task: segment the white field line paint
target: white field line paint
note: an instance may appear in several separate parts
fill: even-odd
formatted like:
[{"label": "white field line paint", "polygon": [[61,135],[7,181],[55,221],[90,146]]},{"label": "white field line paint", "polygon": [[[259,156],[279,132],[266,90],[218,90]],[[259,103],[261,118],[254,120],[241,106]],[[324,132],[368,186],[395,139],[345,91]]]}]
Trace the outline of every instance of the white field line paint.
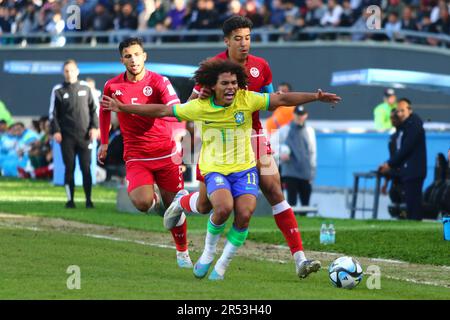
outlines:
[{"label": "white field line paint", "polygon": [[167,245],[152,243],[139,240],[133,240],[124,238],[108,236],[104,235],[92,234],[81,234],[84,236],[100,239],[112,240],[113,241],[126,242],[135,243],[137,244],[149,246],[161,248],[166,248],[175,249],[176,247],[172,245]]},{"label": "white field line paint", "polygon": [[[8,196],[0,196],[0,201],[17,202],[40,202],[61,201],[67,201],[67,198],[65,196],[59,197],[51,197],[43,195],[41,196],[16,196],[12,197]],[[116,200],[95,199],[94,202],[103,203],[116,203]],[[77,202],[84,202],[85,200],[86,199],[82,198],[75,197],[74,201]]]},{"label": "white field line paint", "polygon": [[4,228],[5,229],[23,229],[33,231],[44,231],[46,230],[36,227],[29,227],[17,225],[5,223],[0,222],[0,227]]},{"label": "white field line paint", "polygon": [[430,285],[432,286],[441,287],[450,288],[450,285],[445,285],[438,283],[426,281],[417,280],[408,278],[403,278],[391,276],[383,276],[389,279],[395,280],[408,282],[416,284]]},{"label": "white field line paint", "polygon": [[[137,240],[126,239],[124,238],[116,237],[94,234],[82,234],[83,236],[114,241],[127,242],[156,247],[162,248],[166,248],[175,249],[175,246],[168,245],[164,245]],[[450,288],[450,286],[444,285],[438,283],[426,281],[422,281],[408,278],[402,278],[391,276],[383,276],[393,280],[404,281],[413,283],[418,284],[431,285],[433,286]],[[16,225],[6,224],[0,222],[0,226],[12,228],[23,229],[35,231],[47,231],[36,227],[28,227]],[[283,264],[288,262],[285,260],[271,259],[257,258],[257,260],[263,260],[271,262],[281,263]],[[320,252],[326,254],[335,255],[339,255],[338,253],[334,253]],[[285,249],[288,247],[282,246],[275,246],[276,248]],[[385,259],[377,259],[390,262],[391,260]],[[402,263],[406,263],[407,262],[398,261]],[[397,260],[392,260],[393,261]]]}]

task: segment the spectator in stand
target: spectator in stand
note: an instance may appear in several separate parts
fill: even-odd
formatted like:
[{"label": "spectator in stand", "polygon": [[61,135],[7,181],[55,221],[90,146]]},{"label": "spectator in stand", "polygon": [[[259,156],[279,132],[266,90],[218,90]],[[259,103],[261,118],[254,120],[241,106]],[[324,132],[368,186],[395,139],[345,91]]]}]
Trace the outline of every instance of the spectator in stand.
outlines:
[{"label": "spectator in stand", "polygon": [[389,14],[388,19],[384,27],[387,37],[391,40],[396,40],[400,37],[398,33],[401,29],[401,22],[398,18],[398,14],[394,11]]},{"label": "spectator in stand", "polygon": [[350,27],[354,24],[355,20],[355,17],[353,9],[352,9],[350,0],[344,0],[342,3],[342,12],[340,20],[340,26],[343,27]]},{"label": "spectator in stand", "polygon": [[254,28],[258,28],[262,27],[263,23],[263,17],[260,13],[258,4],[256,0],[246,0],[244,7],[244,8],[246,12],[245,16],[252,21]]},{"label": "spectator in stand", "polygon": [[136,30],[138,25],[138,19],[133,7],[130,3],[124,3],[121,8],[121,12],[119,16],[118,23],[118,29],[121,30]]},{"label": "spectator in stand", "polygon": [[[405,6],[403,10],[403,16],[401,20],[401,30],[415,31],[419,31],[418,26],[417,20],[413,17],[413,10],[411,6]],[[418,39],[413,37],[407,36],[406,38],[405,36],[405,41],[411,43],[416,43],[420,40]]]},{"label": "spectator in stand", "polygon": [[320,20],[320,22],[321,26],[328,27],[336,27],[340,25],[341,20],[341,16],[343,12],[343,9],[341,5],[338,4],[336,0],[328,0],[327,7],[327,9],[324,14]]},{"label": "spectator in stand", "polygon": [[322,0],[306,0],[307,12],[305,16],[305,21],[307,26],[310,27],[315,26],[319,26],[322,18],[325,14],[327,10],[327,7],[323,4]]},{"label": "spectator in stand", "polygon": [[246,14],[245,10],[242,6],[241,2],[238,0],[231,0],[228,5],[227,10],[224,14],[219,17],[220,21],[219,25],[221,25],[229,18],[236,15],[245,16]]},{"label": "spectator in stand", "polygon": [[438,21],[440,19],[441,15],[441,11],[446,9],[447,7],[447,10],[450,10],[450,3],[447,2],[449,1],[443,0],[439,0],[433,8],[431,9],[430,14],[430,18],[432,23],[434,23]]},{"label": "spectator in stand", "polygon": [[395,12],[397,16],[397,17],[401,17],[403,15],[403,11],[405,6],[404,2],[400,0],[389,0],[386,8],[385,11],[386,16],[388,16],[392,13]]},{"label": "spectator in stand", "polygon": [[[214,8],[214,2],[211,0],[198,0],[196,8],[191,12],[188,25],[188,29],[199,29],[197,30],[213,29],[218,27],[219,16],[217,12]],[[189,40],[194,41],[213,41],[219,39],[214,36],[199,36],[197,37],[189,37]]]},{"label": "spectator in stand", "polygon": [[[359,30],[366,30],[367,28],[367,20],[371,13],[367,11],[367,7],[362,10],[362,15],[356,20],[352,26],[352,29]],[[371,39],[371,35],[368,33],[358,33],[354,32],[353,34],[352,32],[352,40],[355,41],[361,41]]]},{"label": "spectator in stand", "polygon": [[[114,21],[113,17],[105,5],[99,2],[95,7],[94,11],[95,13],[91,18],[88,24],[88,29],[93,31],[100,32],[106,31],[113,30],[114,26]],[[108,43],[108,37],[97,37],[96,39],[97,43]]]},{"label": "spectator in stand", "polygon": [[[342,6],[337,3],[336,0],[328,0],[327,9],[325,13],[322,17],[320,21],[321,26],[326,27],[337,27],[339,26],[341,22],[341,18],[343,11],[343,10]],[[324,34],[319,38],[324,39],[329,39],[333,40],[337,38],[335,33],[327,33],[329,34]]]},{"label": "spectator in stand", "polygon": [[147,27],[150,29],[157,31],[162,31],[166,29],[164,22],[167,16],[167,13],[165,8],[162,4],[162,0],[155,0],[154,3],[155,8],[154,9],[147,22]]},{"label": "spectator in stand", "polygon": [[[450,19],[448,6],[444,5],[443,4],[440,8],[439,13],[440,13],[440,17],[436,22],[431,25],[430,31],[436,33],[440,33],[444,34],[448,36],[450,35]],[[447,43],[447,48],[450,48],[450,43]]]},{"label": "spectator in stand", "polygon": [[[40,31],[39,19],[37,6],[32,2],[28,2],[25,8],[18,13],[17,20],[17,33],[27,34],[35,32]],[[35,43],[37,42],[35,38],[23,38],[28,43]]]},{"label": "spectator in stand", "polygon": [[184,28],[186,24],[185,20],[187,13],[186,1],[184,0],[173,0],[173,4],[171,9],[169,11],[166,18],[164,23],[166,27],[172,30],[177,30],[182,29]]},{"label": "spectator in stand", "polygon": [[[423,15],[422,19],[419,26],[420,26],[420,31],[424,32],[431,33],[435,31],[434,27],[428,14],[424,15]],[[439,43],[438,39],[428,37],[429,38],[424,39],[422,38],[420,39],[420,43],[433,46],[437,46]]]},{"label": "spectator in stand", "polygon": [[281,27],[285,22],[286,18],[284,9],[281,0],[273,0],[272,3],[271,13],[270,20],[270,24],[276,29]]},{"label": "spectator in stand", "polygon": [[294,29],[295,29],[297,21],[295,20],[299,17],[300,13],[300,12],[297,6],[290,0],[289,0],[284,3],[284,9],[285,21],[281,28],[281,30],[287,32],[288,34],[286,41],[287,39],[288,41],[290,33],[291,34],[292,34]]}]

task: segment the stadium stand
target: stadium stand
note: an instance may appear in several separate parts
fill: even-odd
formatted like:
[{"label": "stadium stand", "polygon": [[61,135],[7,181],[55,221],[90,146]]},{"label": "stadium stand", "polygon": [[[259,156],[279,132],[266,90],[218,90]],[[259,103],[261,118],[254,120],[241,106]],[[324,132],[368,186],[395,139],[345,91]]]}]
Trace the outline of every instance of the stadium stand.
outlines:
[{"label": "stadium stand", "polygon": [[[121,38],[120,34],[134,32],[144,35],[147,42],[212,41],[221,41],[220,26],[225,19],[235,14],[244,15],[253,20],[255,40],[264,41],[294,41],[343,39],[405,42],[425,45],[450,47],[450,24],[448,0],[391,0],[387,1],[373,0],[194,0],[123,0],[119,1],[103,0],[0,0],[0,32],[2,45],[16,45],[49,44],[53,46],[63,46],[67,44],[78,44],[117,43]],[[368,30],[368,24],[372,23],[373,9],[366,9],[371,5],[376,5],[381,11],[380,30]]]}]

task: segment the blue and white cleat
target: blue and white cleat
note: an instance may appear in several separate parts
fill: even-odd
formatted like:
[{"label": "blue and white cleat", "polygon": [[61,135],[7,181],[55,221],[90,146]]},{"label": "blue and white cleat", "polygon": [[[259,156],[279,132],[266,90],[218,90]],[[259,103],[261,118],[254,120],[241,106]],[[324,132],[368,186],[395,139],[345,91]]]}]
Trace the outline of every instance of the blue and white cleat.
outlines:
[{"label": "blue and white cleat", "polygon": [[188,190],[182,190],[178,191],[171,204],[164,214],[164,220],[163,218],[164,227],[169,230],[175,227],[179,221],[181,216],[183,212],[180,202],[180,198],[185,195],[189,194]]},{"label": "blue and white cleat", "polygon": [[195,277],[201,279],[205,277],[212,263],[212,262],[208,264],[201,264],[198,260],[197,262],[194,266],[193,272]]},{"label": "blue and white cleat", "polygon": [[319,271],[321,267],[321,262],[317,260],[305,260],[301,262],[301,264],[296,268],[296,272],[299,278],[303,279],[307,277],[311,273]]},{"label": "blue and white cleat", "polygon": [[214,281],[224,280],[224,276],[223,275],[219,275],[214,268],[213,270],[209,276],[208,279]]},{"label": "blue and white cleat", "polygon": [[184,268],[189,269],[193,268],[193,264],[190,258],[188,251],[184,252],[177,252],[177,263],[180,268]]}]

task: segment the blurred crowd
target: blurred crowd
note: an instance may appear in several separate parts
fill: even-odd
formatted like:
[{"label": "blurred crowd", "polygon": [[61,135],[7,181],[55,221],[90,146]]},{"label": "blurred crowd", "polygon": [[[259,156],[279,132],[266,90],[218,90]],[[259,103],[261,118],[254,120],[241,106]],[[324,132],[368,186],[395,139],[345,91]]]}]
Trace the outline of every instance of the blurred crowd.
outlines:
[{"label": "blurred crowd", "polygon": [[[151,29],[159,31],[196,30],[219,29],[224,21],[232,15],[244,15],[251,19],[255,28],[265,28],[284,32],[284,40],[289,41],[314,40],[318,36],[301,32],[304,27],[345,27],[366,28],[366,22],[369,15],[366,8],[372,4],[381,7],[382,19],[381,25],[386,31],[386,35],[353,34],[352,40],[363,40],[370,38],[377,40],[390,40],[422,43],[436,46],[442,44],[437,40],[432,38],[423,40],[412,37],[401,37],[397,32],[402,30],[419,31],[450,35],[449,0],[0,0],[0,33],[25,34],[36,32],[45,32],[49,34],[49,38],[25,38],[21,39],[3,38],[3,43],[17,43],[22,41],[35,42],[46,42],[56,46],[64,46],[68,41],[81,42],[90,42],[93,38],[66,38],[59,35],[64,31],[146,30]],[[218,41],[218,37],[207,36],[202,38],[194,37],[183,38],[175,37],[165,41]],[[80,17],[78,30],[69,30],[73,24],[67,23],[75,11],[73,5],[79,7]],[[94,39],[98,42],[119,41],[113,37],[104,37]],[[319,36],[326,39],[335,38],[333,33]],[[279,36],[273,35],[271,40],[278,40]],[[156,41],[150,37],[147,41]]]},{"label": "blurred crowd", "polygon": [[0,120],[0,175],[10,177],[34,178],[47,179],[51,178],[53,174],[53,157],[51,145],[50,124],[47,115],[40,118],[32,121],[32,128],[28,128],[21,122],[14,122],[9,125],[7,121],[3,119]]}]

